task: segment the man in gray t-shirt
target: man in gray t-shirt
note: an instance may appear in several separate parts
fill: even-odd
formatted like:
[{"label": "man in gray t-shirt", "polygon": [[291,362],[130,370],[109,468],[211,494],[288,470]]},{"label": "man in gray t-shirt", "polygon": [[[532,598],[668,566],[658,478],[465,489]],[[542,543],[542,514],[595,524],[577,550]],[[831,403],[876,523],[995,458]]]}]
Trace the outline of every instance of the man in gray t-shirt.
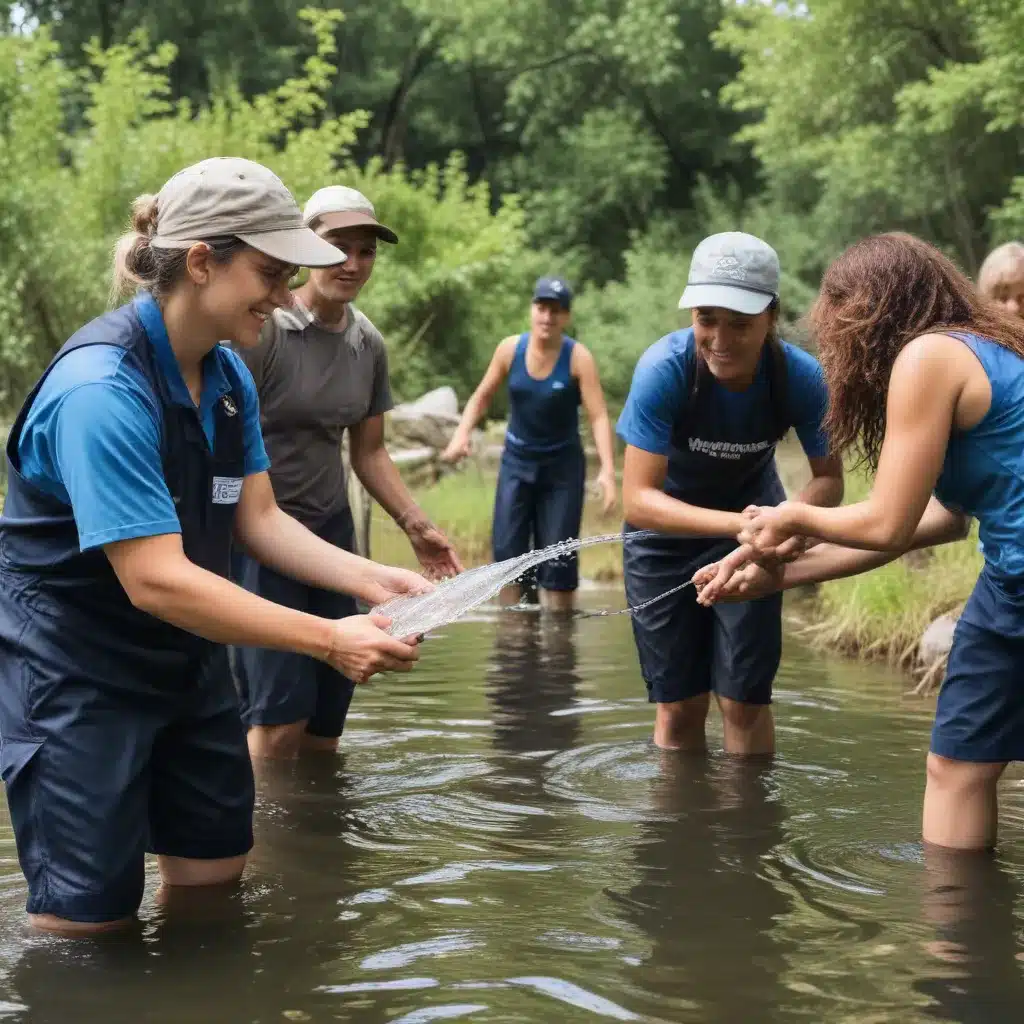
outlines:
[{"label": "man in gray t-shirt", "polygon": [[381,334],[368,319],[352,305],[342,329],[321,326],[297,300],[294,310],[278,309],[264,329],[259,347],[239,352],[253,374],[259,394],[263,435],[271,462],[271,479],[279,506],[312,528],[345,509],[347,500],[340,446],[345,431],[393,408],[388,373],[387,354]]},{"label": "man in gray t-shirt", "polygon": [[[378,241],[398,243],[396,234],[378,222],[370,201],[353,189],[333,185],[316,193],[305,206],[304,221],[346,254],[346,261],[329,272],[315,271],[294,294],[291,309],[278,309],[267,323],[259,347],[240,353],[257,382],[264,439],[271,460],[270,475],[278,504],[321,537],[350,551],[354,546],[352,515],[348,505],[340,443],[348,430],[351,467],[371,495],[404,531],[428,576],[453,575],[463,569],[450,543],[415,503],[384,446],[384,413],[392,407],[385,343],[373,324],[352,304],[372,274]],[[335,749],[343,729],[354,685],[317,659],[275,650],[239,648],[234,659],[251,753],[254,757],[292,757],[302,749]],[[350,597],[302,585],[243,556],[237,578],[244,587],[278,603],[329,618],[341,618],[358,610]]]}]

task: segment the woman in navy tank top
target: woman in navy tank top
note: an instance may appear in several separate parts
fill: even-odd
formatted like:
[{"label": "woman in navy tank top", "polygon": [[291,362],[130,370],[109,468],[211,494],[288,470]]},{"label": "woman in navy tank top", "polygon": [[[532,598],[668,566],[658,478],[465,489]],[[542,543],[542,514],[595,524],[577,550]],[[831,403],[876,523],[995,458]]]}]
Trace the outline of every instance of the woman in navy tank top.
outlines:
[{"label": "woman in navy tank top", "polygon": [[[582,400],[589,418],[601,466],[598,481],[602,491],[605,515],[615,506],[616,492],[611,428],[596,365],[590,351],[564,333],[570,319],[572,294],[569,285],[561,278],[547,277],[539,279],[534,290],[530,332],[504,339],[497,347],[482,381],[467,402],[458,427],[442,458],[453,463],[471,453],[471,433],[503,381],[509,381],[509,420],[496,490],[492,535],[493,559],[502,560],[579,535],[582,518],[586,464],[579,433],[578,408]],[[553,609],[571,609],[578,584],[578,558],[575,554],[542,564],[536,572],[542,604]],[[517,603],[521,595],[518,584],[502,591],[502,603]]]},{"label": "woman in navy tank top", "polygon": [[[793,502],[760,511],[738,538],[750,546],[696,576],[703,602],[748,598],[799,584],[852,575],[891,561],[905,551],[966,537],[969,516],[978,518],[985,565],[957,625],[937,709],[928,756],[923,815],[923,840],[934,846],[974,851],[994,846],[997,830],[997,783],[1009,761],[1024,761],[1024,323],[993,301],[981,297],[962,273],[937,249],[910,235],[895,233],[868,238],[847,250],[827,271],[812,317],[831,397],[827,426],[836,451],[858,452],[876,473],[868,499],[833,510]],[[731,575],[746,560],[770,558],[779,544],[797,535],[822,541],[782,570],[750,564]]]}]

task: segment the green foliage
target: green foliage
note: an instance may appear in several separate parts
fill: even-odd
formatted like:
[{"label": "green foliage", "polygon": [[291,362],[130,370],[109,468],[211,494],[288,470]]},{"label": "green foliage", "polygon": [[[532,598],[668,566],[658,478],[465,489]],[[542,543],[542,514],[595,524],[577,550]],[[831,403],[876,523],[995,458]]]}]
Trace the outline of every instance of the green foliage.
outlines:
[{"label": "green foliage", "polygon": [[[368,122],[350,152],[360,166],[377,157],[386,169],[399,164],[417,170],[446,163],[452,150],[465,154],[470,178],[487,181],[498,194],[521,194],[531,243],[572,257],[585,275],[605,279],[620,272],[630,233],[643,227],[654,212],[688,207],[690,191],[700,173],[754,182],[747,150],[730,138],[742,120],[721,106],[716,95],[735,70],[735,59],[712,45],[711,34],[727,4],[722,0],[526,0],[498,6],[486,0],[395,0],[339,5],[336,0],[310,0],[311,7],[346,7],[346,19],[338,28],[338,61],[324,94],[331,112],[366,110]],[[167,67],[171,99],[187,99],[199,107],[232,87],[246,98],[266,94],[287,78],[298,76],[309,44],[299,29],[300,0],[185,0],[156,4],[135,0],[23,0],[17,8],[51,26],[64,60],[74,67],[88,66],[90,38],[104,48],[129,41],[140,28],[151,40],[175,44],[175,55]],[[77,98],[66,107],[75,123],[84,116]]]},{"label": "green foliage", "polygon": [[626,271],[623,280],[585,290],[574,305],[573,334],[590,349],[597,362],[603,386],[613,413],[619,408],[627,395],[637,359],[654,341],[685,323],[677,306],[688,268],[688,250],[678,230],[671,225],[662,223],[637,240],[625,255]]},{"label": "green foliage", "polygon": [[[387,171],[377,162],[361,170],[351,163],[351,149],[368,116],[362,111],[331,115],[325,95],[333,79],[338,12],[310,10],[301,14],[316,44],[299,74],[265,93],[249,97],[227,85],[203,105],[173,99],[168,73],[176,52],[168,42],[151,49],[141,31],[105,50],[90,44],[88,67],[74,73],[62,63],[46,28],[26,36],[0,35],[0,383],[0,406],[11,409],[65,338],[105,308],[111,246],[124,226],[133,197],[157,190],[175,170],[211,155],[238,155],[258,160],[276,171],[300,200],[329,181],[344,181],[364,190],[377,202],[381,216],[398,223],[403,242],[385,257],[364,307],[396,341],[396,386],[410,394],[437,381],[454,378],[465,392],[509,321],[521,315],[538,255],[526,252],[522,215],[515,197],[506,197],[493,214],[487,185],[470,183],[461,157],[419,172]],[[62,112],[69,104],[81,107],[81,128],[66,133]]]},{"label": "green foliage", "polygon": [[[994,238],[989,213],[1007,196],[1024,140],[1020,110],[1019,6],[999,0],[962,0],[937,4],[928,0],[895,0],[882,6],[865,0],[814,0],[810,4],[742,5],[734,7],[715,38],[741,61],[741,73],[722,92],[726,102],[754,118],[740,133],[762,163],[770,194],[805,215],[809,233],[826,250],[834,250],[871,231],[904,228],[924,236],[957,255],[967,270],[974,272]],[[1018,206],[1012,205],[1003,212],[1011,222]]]},{"label": "green foliage", "polygon": [[455,153],[444,168],[408,173],[401,166],[387,173],[376,160],[365,171],[349,170],[346,181],[374,198],[379,214],[395,225],[401,237],[398,246],[380,246],[379,267],[359,303],[388,339],[393,388],[400,397],[411,398],[438,384],[452,384],[464,399],[474,389],[497,343],[526,319],[533,281],[547,266],[544,255],[526,250],[522,210],[514,196],[506,197],[492,214],[490,191],[484,183],[470,184],[463,157]]},{"label": "green foliage", "polygon": [[693,244],[712,231],[741,228],[769,240],[783,259],[783,334],[802,342],[800,323],[825,266],[845,245],[871,231],[904,227],[941,245],[972,272],[992,244],[1024,233],[1024,178],[1018,163],[1024,140],[1024,8],[1014,0],[809,0],[767,4],[701,0],[535,0],[496,6],[487,0],[389,0],[353,6],[344,19],[331,0],[274,0],[142,4],[140,0],[23,0],[0,10],[30,16],[19,34],[0,34],[0,366],[8,397],[18,391],[60,339],[101,305],[108,251],[135,194],[156,188],[174,169],[211,153],[243,153],[273,166],[300,197],[329,180],[349,180],[366,190],[403,237],[400,247],[382,252],[380,269],[361,303],[392,341],[396,390],[405,397],[446,380],[466,396],[500,337],[525,327],[529,284],[539,272],[564,272],[581,292],[573,330],[596,351],[613,405],[624,396],[637,354],[681,321],[676,306]]},{"label": "green foliage", "polygon": [[[898,664],[908,665],[912,662],[921,634],[937,616],[963,605],[974,586],[983,564],[975,526],[967,539],[905,556],[868,573],[822,584],[818,596],[819,620],[811,631],[818,641],[830,649],[876,657]],[[870,490],[870,483],[861,472],[848,473],[845,504],[865,499]]]},{"label": "green foliage", "polygon": [[624,270],[622,257],[632,235],[662,212],[689,208],[691,191],[701,173],[750,181],[750,166],[745,152],[730,139],[740,120],[720,105],[716,94],[736,69],[730,56],[711,45],[711,33],[727,5],[713,0],[596,0],[568,5],[560,0],[534,0],[502,6],[483,0],[467,0],[455,6],[419,0],[436,18],[440,9],[449,12],[440,53],[452,68],[476,68],[484,80],[500,83],[501,109],[480,122],[483,135],[502,156],[489,162],[488,175],[500,186],[523,194],[532,239],[576,258],[585,277],[604,281]]}]

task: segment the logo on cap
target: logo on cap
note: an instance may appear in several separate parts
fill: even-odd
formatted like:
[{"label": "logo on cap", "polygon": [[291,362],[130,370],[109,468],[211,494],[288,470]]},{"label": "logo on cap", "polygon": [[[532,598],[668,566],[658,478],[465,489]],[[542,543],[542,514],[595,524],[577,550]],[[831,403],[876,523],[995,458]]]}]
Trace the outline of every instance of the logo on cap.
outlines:
[{"label": "logo on cap", "polygon": [[746,281],[747,274],[746,269],[740,265],[739,260],[733,256],[723,256],[716,261],[712,271],[713,275],[735,280]]},{"label": "logo on cap", "polygon": [[225,395],[221,400],[222,408],[227,416],[232,417],[237,414],[237,407],[229,395]]}]

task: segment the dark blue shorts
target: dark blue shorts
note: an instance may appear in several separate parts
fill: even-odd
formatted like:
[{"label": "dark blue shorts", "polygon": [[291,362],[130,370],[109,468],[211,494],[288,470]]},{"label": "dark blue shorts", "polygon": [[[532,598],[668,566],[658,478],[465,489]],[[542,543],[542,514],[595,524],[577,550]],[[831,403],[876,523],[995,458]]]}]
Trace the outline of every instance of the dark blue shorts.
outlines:
[{"label": "dark blue shorts", "polygon": [[[638,655],[650,702],[667,703],[684,700],[712,691],[723,697],[746,704],[765,705],[771,703],[773,682],[781,660],[782,594],[777,594],[755,601],[704,607],[697,603],[694,587],[688,587],[631,615]],[[724,556],[735,544],[703,540],[658,538],[653,541],[624,541],[624,568],[626,599],[633,608],[690,579],[697,569]]]},{"label": "dark blue shorts", "polygon": [[1024,761],[1024,581],[999,578],[986,564],[956,627],[945,679],[938,698],[931,743],[931,752],[947,758],[977,763]]},{"label": "dark blue shorts", "polygon": [[193,677],[162,693],[155,693],[145,680],[114,679],[109,686],[66,670],[73,651],[63,650],[27,620],[16,635],[17,601],[4,600],[3,642],[0,646],[0,762],[21,866],[29,885],[28,912],[84,922],[102,922],[131,916],[140,906],[144,885],[144,856],[147,851],[184,858],[213,859],[243,855],[251,849],[254,790],[252,770],[225,649],[217,647]]},{"label": "dark blue shorts", "polygon": [[[562,453],[540,457],[526,457],[518,455],[506,447],[502,455],[496,490],[492,531],[493,560],[500,561],[565,540],[579,537],[583,511],[586,464],[582,448],[575,444]],[[574,553],[542,564],[536,568],[537,583],[542,588],[554,591],[571,591],[579,588],[578,555]]]},{"label": "dark blue shorts", "polygon": [[[325,663],[299,653],[257,648],[235,648],[231,653],[246,727],[282,725],[305,720],[307,734],[336,739],[342,734],[355,684]],[[325,618],[338,619],[359,613],[355,599],[348,595],[316,588],[282,575],[242,555],[236,562],[236,579],[245,589],[275,603]],[[351,512],[347,509],[315,529],[318,536],[348,551],[354,549],[354,532]]]}]

